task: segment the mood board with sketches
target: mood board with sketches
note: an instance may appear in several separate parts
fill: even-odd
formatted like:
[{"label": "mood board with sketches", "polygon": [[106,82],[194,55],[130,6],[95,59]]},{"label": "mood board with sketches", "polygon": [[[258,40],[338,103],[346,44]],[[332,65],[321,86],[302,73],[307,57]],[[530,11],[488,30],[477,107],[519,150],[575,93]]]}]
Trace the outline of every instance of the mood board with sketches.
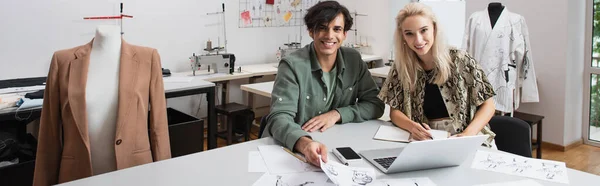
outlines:
[{"label": "mood board with sketches", "polygon": [[307,9],[319,2],[319,0],[239,0],[239,28],[268,27],[280,27],[299,26],[303,26],[304,22],[303,18],[306,13]]}]

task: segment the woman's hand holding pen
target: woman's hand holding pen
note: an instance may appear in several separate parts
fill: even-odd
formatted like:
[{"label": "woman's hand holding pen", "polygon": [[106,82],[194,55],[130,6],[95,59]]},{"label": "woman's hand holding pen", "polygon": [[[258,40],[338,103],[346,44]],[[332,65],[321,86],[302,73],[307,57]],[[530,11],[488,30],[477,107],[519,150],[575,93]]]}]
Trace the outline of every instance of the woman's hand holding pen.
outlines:
[{"label": "woman's hand holding pen", "polygon": [[428,140],[432,139],[432,135],[427,131],[432,129],[427,125],[428,124],[422,123],[413,122],[413,126],[409,131],[411,134],[411,138],[414,140],[419,141],[424,140]]}]

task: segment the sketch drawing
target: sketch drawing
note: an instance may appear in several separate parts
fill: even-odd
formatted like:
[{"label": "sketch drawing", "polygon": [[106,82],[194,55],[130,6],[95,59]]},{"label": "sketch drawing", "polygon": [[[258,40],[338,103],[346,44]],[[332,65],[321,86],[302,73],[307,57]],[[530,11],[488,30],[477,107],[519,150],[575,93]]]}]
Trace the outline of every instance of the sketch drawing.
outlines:
[{"label": "sketch drawing", "polygon": [[490,154],[488,154],[486,159],[480,162],[487,165],[487,168],[494,169],[495,169],[500,166],[501,166],[506,163],[502,157],[500,156],[493,156]]},{"label": "sketch drawing", "polygon": [[296,185],[290,184],[282,180],[283,176],[279,175],[277,175],[277,180],[275,184],[275,186],[304,186],[313,184],[316,182],[310,181],[306,181],[303,183]]},{"label": "sketch drawing", "polygon": [[327,165],[326,167],[326,171],[330,174],[336,176],[338,175],[338,173],[336,169],[334,169],[336,168],[330,165]]},{"label": "sketch drawing", "polygon": [[365,185],[372,182],[373,180],[373,178],[367,174],[368,173],[361,171],[356,171],[355,169],[353,175],[352,180],[355,184],[356,183],[360,185]]},{"label": "sketch drawing", "polygon": [[528,169],[532,168],[532,166],[528,161],[527,159],[523,160],[518,160],[515,158],[514,157],[511,163],[506,166],[509,167],[510,167],[513,172],[516,173],[523,173],[523,172],[528,170]]},{"label": "sketch drawing", "polygon": [[543,162],[542,164],[542,168],[537,170],[538,171],[544,174],[544,176],[548,179],[554,179],[556,175],[557,176],[562,176],[563,172],[563,171],[559,165],[550,163]]}]

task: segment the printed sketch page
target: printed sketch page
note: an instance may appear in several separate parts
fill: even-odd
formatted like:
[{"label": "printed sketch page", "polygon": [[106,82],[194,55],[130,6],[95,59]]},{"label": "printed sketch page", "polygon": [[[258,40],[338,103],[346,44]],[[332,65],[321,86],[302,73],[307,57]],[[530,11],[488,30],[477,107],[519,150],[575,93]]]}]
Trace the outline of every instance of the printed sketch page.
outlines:
[{"label": "printed sketch page", "polygon": [[533,180],[527,179],[528,180],[513,181],[507,182],[493,183],[487,184],[473,185],[476,186],[543,186],[543,185]]},{"label": "printed sketch page", "polygon": [[267,172],[267,168],[264,161],[262,157],[258,151],[252,151],[248,153],[248,172]]},{"label": "printed sketch page", "polygon": [[266,145],[264,146],[258,146],[259,151],[268,169],[269,173],[274,174],[299,173],[297,172],[310,172],[319,171],[321,170],[317,167],[301,161],[295,157],[284,150],[282,146],[276,145]]},{"label": "printed sketch page", "polygon": [[373,168],[355,167],[350,167],[339,163],[334,161],[328,161],[328,164],[321,161],[320,165],[322,170],[333,183],[337,185],[351,186],[358,185],[366,185],[371,183],[375,181],[376,177],[375,171]]},{"label": "printed sketch page", "polygon": [[371,186],[436,186],[436,185],[433,181],[426,177],[416,177],[418,178],[413,178],[393,179],[382,179],[378,180],[371,184],[368,185]]},{"label": "printed sketch page", "polygon": [[253,186],[334,186],[334,184],[326,182],[328,179],[326,175],[321,172],[306,172],[302,173],[280,174],[272,174],[266,173],[253,184]]},{"label": "printed sketch page", "polygon": [[561,162],[528,158],[516,155],[493,152],[479,150],[476,154],[471,167],[475,169],[485,170],[507,174],[532,178],[568,184],[569,183],[566,166],[564,162]]}]

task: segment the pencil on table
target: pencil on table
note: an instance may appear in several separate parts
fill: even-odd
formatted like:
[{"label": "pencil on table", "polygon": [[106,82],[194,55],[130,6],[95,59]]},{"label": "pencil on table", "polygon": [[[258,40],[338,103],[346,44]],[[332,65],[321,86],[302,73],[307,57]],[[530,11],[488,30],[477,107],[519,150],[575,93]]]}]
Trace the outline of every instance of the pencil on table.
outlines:
[{"label": "pencil on table", "polygon": [[294,153],[290,150],[288,148],[282,147],[285,151],[292,155],[301,161],[305,163],[308,161],[304,160],[306,159],[302,157],[295,153]]}]

